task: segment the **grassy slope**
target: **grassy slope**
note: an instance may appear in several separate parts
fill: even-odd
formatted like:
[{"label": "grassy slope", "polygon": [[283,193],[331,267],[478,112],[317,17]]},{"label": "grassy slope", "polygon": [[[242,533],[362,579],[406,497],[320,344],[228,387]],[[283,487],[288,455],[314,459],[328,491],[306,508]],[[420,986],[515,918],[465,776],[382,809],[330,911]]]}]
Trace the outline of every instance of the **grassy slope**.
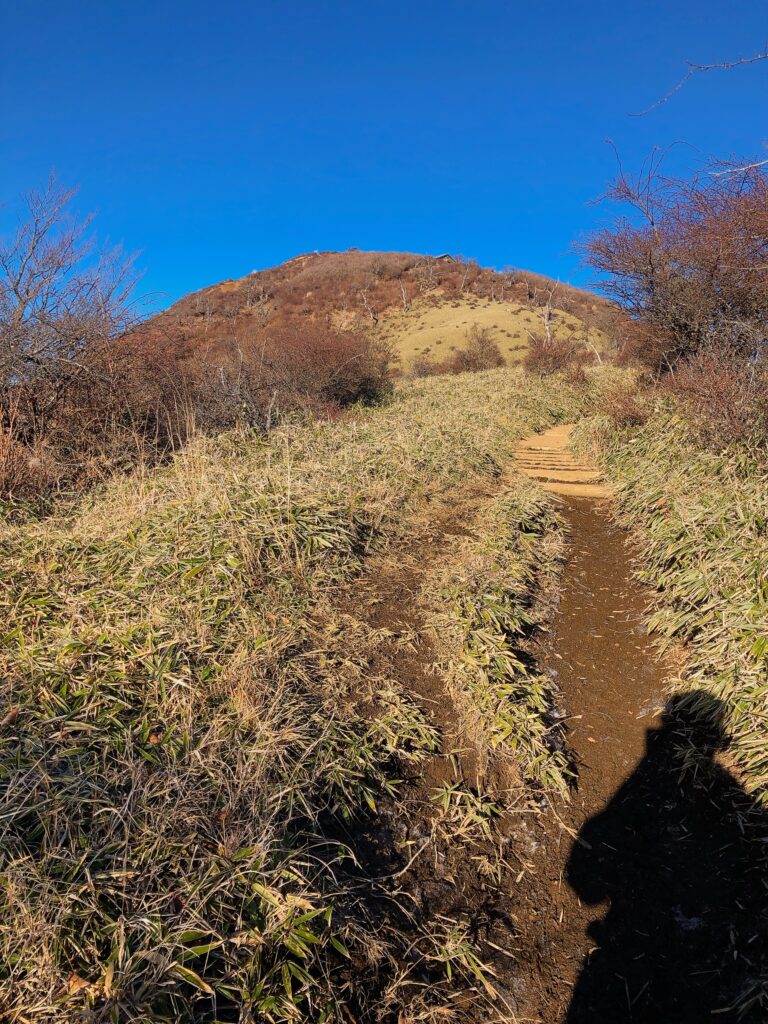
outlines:
[{"label": "grassy slope", "polygon": [[[67,516],[1,531],[0,649],[5,719],[0,730],[0,998],[3,1008],[32,1020],[69,1020],[87,1004],[135,1020],[213,1020],[228,1005],[248,1008],[257,1020],[336,1019],[334,977],[347,956],[371,945],[365,925],[333,909],[343,903],[344,848],[323,846],[319,821],[353,817],[396,788],[404,763],[429,757],[437,738],[423,711],[395,680],[372,677],[364,644],[329,627],[321,610],[335,586],[355,576],[370,550],[406,539],[411,515],[430,493],[478,476],[495,475],[520,434],[575,415],[581,401],[559,382],[528,382],[511,370],[461,378],[435,378],[405,387],[390,406],[334,422],[285,427],[266,440],[232,436],[194,442],[169,469],[120,481]],[[496,595],[490,621],[504,631],[532,560],[527,540],[515,585]],[[523,769],[545,777],[535,733],[520,755]],[[534,536],[535,504],[507,522]],[[464,608],[456,627],[477,646],[471,608]],[[506,572],[514,577],[515,545],[505,544]],[[499,656],[473,650],[490,661],[500,689]]]},{"label": "grassy slope", "polygon": [[533,483],[517,479],[512,487],[505,487],[489,502],[472,527],[472,536],[462,542],[452,561],[443,566],[438,583],[445,603],[438,611],[436,625],[440,646],[451,655],[444,666],[461,730],[481,760],[500,747],[513,756],[518,771],[525,779],[566,795],[568,770],[565,755],[551,745],[552,731],[546,722],[553,703],[553,681],[525,664],[519,653],[541,617],[531,601],[532,595],[550,590],[557,576],[563,553],[563,525],[547,495]]},{"label": "grassy slope", "polygon": [[[471,296],[464,299],[438,301],[437,305],[422,301],[414,303],[408,311],[391,312],[381,319],[379,329],[383,337],[391,341],[402,362],[403,368],[407,370],[417,355],[426,354],[438,359],[447,357],[451,350],[465,346],[467,333],[473,325],[489,328],[504,357],[510,365],[520,362],[528,346],[528,332],[542,332],[542,321],[537,312],[516,302],[504,302]],[[561,310],[555,310],[552,328],[555,337],[584,338],[584,326],[578,318]],[[599,331],[592,329],[590,339],[599,348],[605,347],[605,339]]]},{"label": "grassy slope", "polygon": [[606,421],[593,424],[589,432],[609,476],[619,483],[617,505],[626,524],[637,528],[643,550],[641,575],[657,592],[657,609],[651,625],[663,638],[685,642],[690,659],[685,681],[692,687],[704,687],[724,702],[733,743],[730,753],[742,772],[746,786],[763,802],[768,802],[768,561],[768,474],[763,454],[715,454],[701,450],[690,440],[683,423],[661,409],[638,431],[619,432]]}]

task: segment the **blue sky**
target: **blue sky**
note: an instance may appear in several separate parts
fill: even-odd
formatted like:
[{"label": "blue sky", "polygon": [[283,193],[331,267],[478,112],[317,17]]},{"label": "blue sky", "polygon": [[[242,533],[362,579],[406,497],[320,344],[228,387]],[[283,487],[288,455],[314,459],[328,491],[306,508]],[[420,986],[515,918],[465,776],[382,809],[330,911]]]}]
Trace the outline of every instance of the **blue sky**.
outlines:
[{"label": "blue sky", "polygon": [[305,250],[350,248],[459,252],[493,266],[514,265],[581,282],[587,279],[569,245],[607,214],[594,204],[616,167],[605,138],[613,138],[627,167],[635,167],[651,147],[685,139],[692,147],[675,151],[671,168],[713,155],[758,154],[768,134],[768,63],[699,77],[667,103],[641,119],[630,115],[661,96],[684,72],[686,59],[707,62],[756,52],[768,41],[768,4],[760,0],[725,5],[719,0],[516,3],[511,0],[444,0],[290,3],[118,0],[22,3],[0,0],[0,200],[9,201],[56,170],[64,183],[79,185],[78,209],[98,212],[98,232],[140,253],[143,286],[159,307],[195,288],[272,265]]}]

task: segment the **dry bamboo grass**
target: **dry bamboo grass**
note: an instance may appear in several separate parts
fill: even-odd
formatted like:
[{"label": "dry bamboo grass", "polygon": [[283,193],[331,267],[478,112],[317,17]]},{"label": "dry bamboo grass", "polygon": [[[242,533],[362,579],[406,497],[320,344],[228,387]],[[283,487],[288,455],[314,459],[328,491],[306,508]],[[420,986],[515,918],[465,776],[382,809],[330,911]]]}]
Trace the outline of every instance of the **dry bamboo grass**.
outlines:
[{"label": "dry bamboo grass", "polygon": [[436,582],[440,602],[436,625],[445,672],[459,715],[459,732],[467,737],[478,757],[480,779],[487,775],[494,763],[508,759],[527,784],[553,790],[566,797],[568,772],[556,710],[557,697],[553,681],[536,670],[525,651],[543,618],[536,599],[554,587],[563,554],[563,524],[552,503],[537,485],[517,476],[490,503],[473,526],[473,536]]},{"label": "dry bamboo grass", "polygon": [[[3,574],[0,591],[0,1009],[13,1021],[328,1021],[341,1019],[340,1003],[354,999],[360,1007],[397,972],[386,952],[397,938],[377,935],[349,878],[350,850],[326,840],[327,823],[373,809],[380,794],[396,793],[404,762],[417,761],[434,749],[434,732],[418,707],[392,681],[369,679],[367,639],[318,626],[317,603],[360,570],[368,551],[406,539],[410,515],[429,493],[498,470],[521,434],[575,415],[586,399],[556,380],[532,383],[512,370],[411,383],[385,408],[362,411],[343,420],[282,427],[266,440],[238,434],[196,439],[165,469],[123,478],[64,514],[1,528]],[[474,960],[463,951],[451,970],[475,975]],[[350,983],[349,957],[370,963]]]}]

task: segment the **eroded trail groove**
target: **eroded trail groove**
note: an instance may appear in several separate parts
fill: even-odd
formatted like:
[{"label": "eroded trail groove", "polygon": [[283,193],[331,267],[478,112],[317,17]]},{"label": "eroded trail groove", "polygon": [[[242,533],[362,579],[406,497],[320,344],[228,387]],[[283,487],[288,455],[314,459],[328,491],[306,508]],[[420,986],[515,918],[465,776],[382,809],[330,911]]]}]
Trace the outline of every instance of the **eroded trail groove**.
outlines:
[{"label": "eroded trail groove", "polygon": [[[564,575],[562,599],[540,662],[560,686],[577,777],[571,804],[538,819],[531,858],[536,865],[522,918],[519,956],[527,961],[527,986],[519,1004],[520,1020],[556,1024],[615,1024],[622,1021],[675,1024],[738,1019],[731,1008],[750,981],[750,952],[762,944],[749,913],[750,897],[763,887],[736,819],[745,797],[735,780],[715,759],[720,740],[716,725],[685,751],[680,750],[680,720],[686,704],[678,698],[677,718],[663,711],[671,666],[660,661],[641,621],[647,594],[632,578],[626,535],[607,518],[606,489],[589,465],[577,462],[567,450],[569,428],[558,428],[521,443],[521,469],[563,496],[562,512],[571,530],[571,553]],[[686,757],[699,759],[695,775],[681,771]]]}]

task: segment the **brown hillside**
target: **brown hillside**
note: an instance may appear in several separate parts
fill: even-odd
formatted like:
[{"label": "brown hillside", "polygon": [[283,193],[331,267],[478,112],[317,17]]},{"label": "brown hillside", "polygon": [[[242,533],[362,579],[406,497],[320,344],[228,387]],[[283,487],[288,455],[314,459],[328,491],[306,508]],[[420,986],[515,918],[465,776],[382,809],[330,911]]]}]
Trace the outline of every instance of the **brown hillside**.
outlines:
[{"label": "brown hillside", "polygon": [[450,255],[433,257],[391,252],[363,252],[355,249],[344,252],[319,252],[298,256],[279,266],[216,284],[187,296],[145,324],[130,336],[172,351],[175,359],[225,363],[238,358],[238,353],[258,340],[305,332],[310,325],[323,330],[372,334],[391,344],[406,370],[412,355],[420,350],[415,335],[423,329],[430,311],[456,309],[455,323],[442,317],[436,330],[446,332],[446,339],[473,321],[494,321],[488,307],[500,312],[499,327],[504,354],[526,348],[527,334],[537,329],[542,311],[550,301],[562,326],[572,333],[582,327],[602,346],[616,316],[615,308],[596,295],[520,270],[498,272]]}]

